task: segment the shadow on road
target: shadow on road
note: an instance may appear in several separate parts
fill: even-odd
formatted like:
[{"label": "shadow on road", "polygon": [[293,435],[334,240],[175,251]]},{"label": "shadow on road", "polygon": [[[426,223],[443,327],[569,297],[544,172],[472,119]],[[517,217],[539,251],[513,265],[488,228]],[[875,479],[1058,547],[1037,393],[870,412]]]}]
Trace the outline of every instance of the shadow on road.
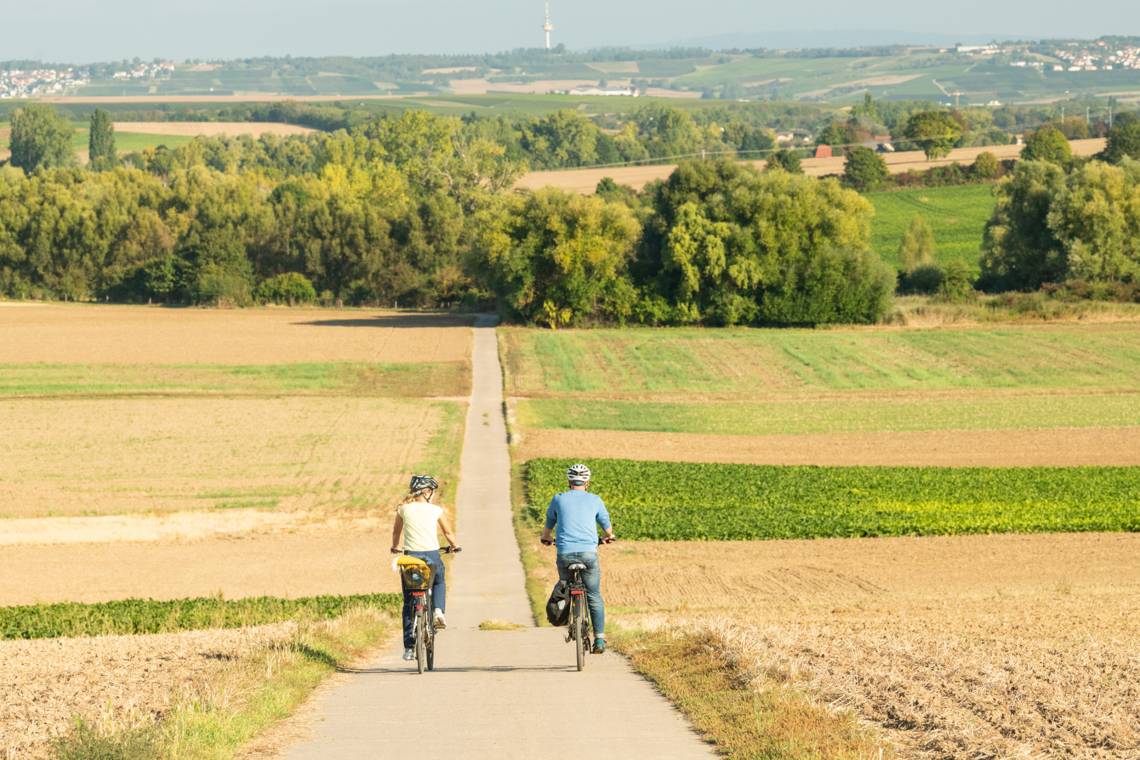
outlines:
[{"label": "shadow on road", "polygon": [[[500,666],[445,667],[437,667],[431,672],[440,673],[463,673],[486,672],[490,673],[513,672],[568,672],[577,670],[574,666],[537,666],[525,667],[504,665]],[[411,666],[388,668],[358,668],[338,667],[337,672],[349,674],[400,674],[419,675],[412,664]]]},{"label": "shadow on road", "polygon": [[473,326],[476,316],[445,313],[415,313],[413,314],[385,314],[368,317],[315,320],[291,323],[296,326],[397,328],[456,327]]}]

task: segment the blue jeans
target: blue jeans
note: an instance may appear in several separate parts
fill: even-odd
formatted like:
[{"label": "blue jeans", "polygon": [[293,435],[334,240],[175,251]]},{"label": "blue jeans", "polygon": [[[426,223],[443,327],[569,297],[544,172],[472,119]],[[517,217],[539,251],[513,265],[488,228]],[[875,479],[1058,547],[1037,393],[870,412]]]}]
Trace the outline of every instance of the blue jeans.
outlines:
[{"label": "blue jeans", "polygon": [[[445,576],[445,569],[439,551],[418,552],[410,551],[406,555],[422,559],[432,567],[432,606],[444,612],[446,599]],[[404,648],[411,648],[415,646],[414,627],[414,614],[413,597],[411,591],[404,589],[404,599],[402,613]]]},{"label": "blue jeans", "polygon": [[601,582],[601,572],[597,552],[573,552],[559,555],[556,562],[560,580],[569,581],[572,574],[566,568],[577,561],[587,568],[580,573],[587,591],[587,599],[594,635],[602,635],[605,631],[605,618],[604,601],[600,590]]}]

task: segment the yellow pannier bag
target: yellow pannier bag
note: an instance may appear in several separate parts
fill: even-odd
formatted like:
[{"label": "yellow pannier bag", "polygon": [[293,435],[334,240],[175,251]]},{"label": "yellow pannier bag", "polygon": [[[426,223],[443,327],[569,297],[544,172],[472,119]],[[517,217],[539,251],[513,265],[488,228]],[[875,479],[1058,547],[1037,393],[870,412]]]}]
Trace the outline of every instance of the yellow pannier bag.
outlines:
[{"label": "yellow pannier bag", "polygon": [[432,574],[432,567],[423,560],[415,557],[405,555],[399,557],[396,563],[402,578],[403,588],[409,590],[426,590],[431,586]]}]

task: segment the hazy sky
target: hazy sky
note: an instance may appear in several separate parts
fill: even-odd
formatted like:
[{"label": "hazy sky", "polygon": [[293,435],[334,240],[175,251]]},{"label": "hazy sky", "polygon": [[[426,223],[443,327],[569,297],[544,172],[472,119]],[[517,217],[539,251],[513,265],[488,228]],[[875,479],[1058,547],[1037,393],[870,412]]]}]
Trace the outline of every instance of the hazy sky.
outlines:
[{"label": "hazy sky", "polygon": [[[268,54],[321,55],[367,55],[414,52],[483,52],[541,45],[542,0],[264,0],[4,0],[0,12],[0,60],[26,58],[78,62],[134,57],[242,57]],[[605,45],[645,45],[713,37],[729,33],[763,35],[762,44],[777,45],[784,30],[791,45],[804,44],[804,32],[822,31],[821,44],[835,44],[835,30],[893,30],[928,39],[959,35],[964,38],[1077,36],[1093,37],[1105,34],[1140,34],[1140,4],[1134,0],[1106,0],[1082,5],[1079,14],[1060,0],[969,0],[935,4],[925,0],[883,0],[872,4],[827,0],[802,3],[731,0],[551,0],[555,40],[575,49]],[[894,40],[890,34],[877,32],[852,38],[853,44]]]}]

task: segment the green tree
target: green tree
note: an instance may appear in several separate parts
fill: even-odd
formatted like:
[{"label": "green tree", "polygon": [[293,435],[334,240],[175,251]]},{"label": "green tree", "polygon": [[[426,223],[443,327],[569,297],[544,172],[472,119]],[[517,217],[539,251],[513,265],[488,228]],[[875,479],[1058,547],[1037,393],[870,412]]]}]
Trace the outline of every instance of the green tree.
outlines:
[{"label": "green tree", "polygon": [[10,163],[29,172],[44,168],[71,166],[77,161],[71,146],[75,130],[65,118],[48,105],[32,104],[13,111],[11,123],[10,148],[11,154]]},{"label": "green tree", "polygon": [[910,274],[920,267],[934,263],[935,245],[933,230],[927,221],[922,216],[915,216],[901,238],[899,253],[899,257],[905,272]]},{"label": "green tree", "polygon": [[478,237],[474,250],[483,276],[509,315],[530,322],[545,322],[553,326],[598,321],[623,321],[631,315],[636,295],[629,278],[629,266],[642,229],[628,206],[550,188],[526,195],[501,196],[479,213],[477,221]]},{"label": "green tree", "polygon": [[1052,125],[1046,124],[1028,135],[1021,153],[1021,159],[1028,161],[1045,161],[1063,166],[1068,165],[1072,159],[1072,154],[1069,142],[1061,131]]},{"label": "green tree", "polygon": [[1120,167],[1093,161],[1068,176],[1064,187],[1055,197],[1048,215],[1048,223],[1064,250],[1068,278],[1093,282],[1140,281],[1140,162],[1125,158]]},{"label": "green tree", "polygon": [[859,146],[849,150],[845,161],[844,178],[847,185],[862,192],[872,191],[880,186],[889,176],[889,170],[883,158],[870,148]]},{"label": "green tree", "polygon": [[1000,176],[1002,169],[1001,164],[993,152],[985,151],[978,155],[972,167],[971,172],[975,178],[983,180],[993,180]]},{"label": "green tree", "polygon": [[527,150],[536,167],[549,169],[590,165],[598,162],[598,146],[600,131],[594,122],[577,111],[564,109],[527,123],[523,128],[522,147]]},{"label": "green tree", "polygon": [[1019,161],[1009,176],[997,186],[995,210],[985,229],[981,262],[983,287],[987,289],[1035,290],[1046,282],[1062,282],[1067,272],[1066,252],[1049,225],[1049,214],[1053,201],[1061,193],[1065,179],[1064,171],[1057,165],[1049,162]]},{"label": "green tree", "polygon": [[773,169],[780,169],[787,172],[795,174],[802,173],[801,159],[796,151],[785,149],[781,149],[771,154],[766,161],[766,168],[770,170]]},{"label": "green tree", "polygon": [[932,159],[946,156],[962,137],[963,131],[962,125],[949,113],[944,111],[924,111],[912,115],[906,123],[905,132],[906,138],[918,144],[925,153],[928,159]]},{"label": "green tree", "polygon": [[951,302],[961,302],[969,300],[975,296],[973,281],[968,265],[962,259],[955,259],[948,264],[943,271],[941,281],[938,288],[939,298]]},{"label": "green tree", "polygon": [[1140,118],[1134,114],[1120,114],[1113,127],[1108,134],[1108,141],[1104,156],[1106,160],[1112,163],[1120,163],[1125,157],[1140,161]]},{"label": "green tree", "polygon": [[93,170],[102,171],[113,168],[118,162],[114,135],[113,124],[108,113],[101,109],[95,109],[90,117],[89,136],[89,165]]}]

